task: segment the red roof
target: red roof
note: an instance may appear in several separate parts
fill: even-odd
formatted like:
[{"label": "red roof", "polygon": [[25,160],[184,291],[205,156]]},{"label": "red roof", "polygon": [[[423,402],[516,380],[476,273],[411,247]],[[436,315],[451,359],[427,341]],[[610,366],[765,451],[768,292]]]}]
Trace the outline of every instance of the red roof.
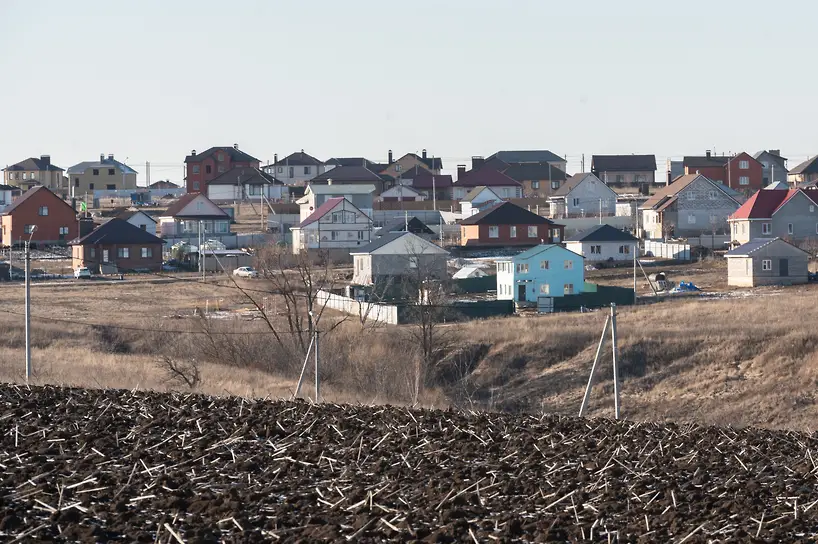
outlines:
[{"label": "red roof", "polygon": [[344,197],[334,197],[328,199],[320,206],[300,224],[301,228],[317,221],[345,199]]},{"label": "red roof", "polygon": [[733,219],[770,219],[775,212],[796,195],[800,193],[815,201],[811,195],[801,189],[762,189],[757,192],[740,207],[730,218]]}]

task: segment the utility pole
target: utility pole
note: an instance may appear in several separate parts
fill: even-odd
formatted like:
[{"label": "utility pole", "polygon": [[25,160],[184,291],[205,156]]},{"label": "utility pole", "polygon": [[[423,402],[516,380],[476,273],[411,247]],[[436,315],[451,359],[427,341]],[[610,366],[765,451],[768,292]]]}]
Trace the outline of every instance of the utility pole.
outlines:
[{"label": "utility pole", "polygon": [[616,303],[611,303],[611,314],[607,316],[599,342],[579,412],[579,417],[583,416],[587,408],[593,383],[607,333],[610,327],[611,333],[613,364],[614,396],[615,419],[620,419],[620,407],[619,378],[617,354],[616,309]]},{"label": "utility pole", "polygon": [[434,156],[432,156],[432,164],[433,168],[432,175],[432,186],[433,206],[433,210],[436,211],[436,189],[435,184],[434,163]]},{"label": "utility pole", "polygon": [[319,372],[320,368],[319,343],[319,331],[316,329],[314,332],[314,345],[315,367],[315,393],[316,403],[320,402],[320,379]]},{"label": "utility pole", "polygon": [[146,160],[146,187],[150,187],[151,182],[150,171],[150,162]]},{"label": "utility pole", "polygon": [[25,357],[26,367],[25,372],[27,385],[29,383],[32,375],[31,352],[31,338],[30,340],[31,326],[30,297],[30,243],[37,226],[33,225],[29,238],[25,243],[25,342],[26,346],[25,351]]},{"label": "utility pole", "polygon": [[601,226],[602,222],[602,198],[600,198],[599,201],[599,223]]},{"label": "utility pole", "polygon": [[637,301],[637,267],[636,265],[637,261],[637,257],[639,250],[639,245],[637,240],[633,247],[633,279],[634,301],[635,305]]},{"label": "utility pole", "polygon": [[585,170],[585,159],[584,152],[581,157],[581,170],[584,174]]},{"label": "utility pole", "polygon": [[614,387],[615,419],[620,420],[620,403],[619,380],[618,372],[617,349],[617,332],[616,321],[617,317],[616,310],[616,303],[611,303],[611,320],[612,342],[613,373]]}]

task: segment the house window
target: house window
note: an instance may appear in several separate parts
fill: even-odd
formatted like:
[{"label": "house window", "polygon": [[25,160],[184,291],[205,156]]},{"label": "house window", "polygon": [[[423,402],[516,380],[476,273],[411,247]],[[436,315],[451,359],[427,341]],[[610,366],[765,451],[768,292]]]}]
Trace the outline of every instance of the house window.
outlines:
[{"label": "house window", "polygon": [[310,175],[311,171],[310,173],[311,168],[309,166],[305,166],[304,169],[304,174],[306,175]]},{"label": "house window", "polygon": [[591,245],[590,248],[590,253],[593,254],[601,254],[601,245]]},{"label": "house window", "polygon": [[549,295],[550,293],[549,284],[541,284],[540,287],[540,294],[545,295]]},{"label": "house window", "polygon": [[92,174],[92,175],[96,176],[99,175],[99,170],[97,169],[93,169]]},{"label": "house window", "polygon": [[221,162],[224,160],[224,155],[221,153],[219,153],[217,157],[217,159],[220,163]]},{"label": "house window", "polygon": [[499,227],[497,226],[489,226],[489,238],[498,238],[499,236]]},{"label": "house window", "polygon": [[508,188],[503,188],[503,197],[505,198],[509,198],[510,196],[510,189]]},{"label": "house window", "polygon": [[574,294],[574,285],[571,283],[567,283],[569,284],[564,284],[564,295],[570,295]]},{"label": "house window", "polygon": [[277,173],[283,173],[283,167],[278,167],[277,171],[279,172]]},{"label": "house window", "polygon": [[788,226],[788,234],[792,235],[794,232],[793,224],[791,223],[789,223]]},{"label": "house window", "polygon": [[573,198],[573,205],[574,207],[578,207],[580,202],[580,199],[578,198]]},{"label": "house window", "polygon": [[331,223],[341,223],[342,221],[342,217],[343,217],[341,212],[333,212],[331,215],[331,220],[330,218]]},{"label": "house window", "polygon": [[89,258],[95,258],[96,256],[96,249],[92,247],[93,248],[89,248]]},{"label": "house window", "polygon": [[747,176],[740,176],[739,179],[739,185],[749,185],[749,177]]},{"label": "house window", "polygon": [[34,231],[34,226],[33,224],[31,225],[25,225],[24,229],[24,233],[27,234],[32,234]]},{"label": "house window", "polygon": [[647,180],[645,175],[643,174],[637,174],[635,177],[636,183],[646,183]]},{"label": "house window", "polygon": [[200,173],[200,165],[197,164],[192,166],[192,172],[196,174]]},{"label": "house window", "polygon": [[125,247],[123,248],[118,248],[117,250],[117,254],[118,258],[122,258],[124,259],[129,258],[129,248]]},{"label": "house window", "polygon": [[517,227],[515,226],[510,226],[510,237],[512,238],[516,238],[517,234]]},{"label": "house window", "polygon": [[140,225],[141,230],[146,231],[147,229],[147,225],[145,224],[141,224],[143,225]]},{"label": "house window", "polygon": [[212,169],[211,165],[206,165],[205,168],[205,172],[206,174],[210,174],[212,173]]},{"label": "house window", "polygon": [[225,167],[223,165],[219,165],[218,168],[218,172],[220,173],[224,173],[225,171]]},{"label": "house window", "polygon": [[739,168],[743,170],[749,169],[749,161],[745,160],[741,160],[740,162],[739,160]]},{"label": "house window", "polygon": [[289,177],[292,178],[294,177],[294,167],[289,167]]},{"label": "house window", "polygon": [[573,268],[573,261],[569,260],[565,260],[564,263],[564,269],[567,270],[572,270]]},{"label": "house window", "polygon": [[810,205],[809,208],[810,213],[813,213],[814,211],[814,207],[815,209],[814,205]]},{"label": "house window", "polygon": [[540,182],[535,180],[531,182],[531,186],[533,190],[538,190],[540,186]]},{"label": "house window", "polygon": [[337,231],[331,231],[331,240],[333,241],[337,241],[339,238],[339,232]]},{"label": "house window", "polygon": [[417,256],[413,256],[409,258],[409,268],[412,269],[417,269],[418,267],[418,258]]},{"label": "house window", "polygon": [[148,247],[144,247],[142,248],[141,249],[141,257],[144,258],[152,258],[152,248]]},{"label": "house window", "polygon": [[[742,223],[742,234],[746,234],[747,223]],[[818,229],[818,224],[816,227],[817,231]]]},{"label": "house window", "polygon": [[551,189],[554,190],[558,190],[560,186],[560,182],[558,181],[551,181]]},{"label": "house window", "polygon": [[200,185],[198,181],[194,182],[193,181],[192,188],[194,191],[198,191],[200,187]]},{"label": "house window", "polygon": [[696,195],[695,192],[691,191],[690,190],[687,194],[687,200],[689,201],[693,201],[696,199]]},{"label": "house window", "polygon": [[46,206],[40,206],[38,211],[38,215],[41,216],[48,216],[48,207]]},{"label": "house window", "polygon": [[89,190],[93,191],[94,189],[94,183],[89,183]]},{"label": "house window", "polygon": [[769,223],[762,223],[762,234],[770,234],[771,232],[771,224]]},{"label": "house window", "polygon": [[767,259],[763,260],[762,261],[762,270],[765,271],[771,271],[771,260]]},{"label": "house window", "polygon": [[27,179],[27,172],[23,172],[22,175],[22,179],[25,180]]},{"label": "house window", "polygon": [[696,217],[694,214],[690,213],[688,215],[688,224],[695,224],[696,222]]},{"label": "house window", "polygon": [[531,238],[536,238],[538,235],[538,230],[537,226],[528,226],[528,237]]},{"label": "house window", "polygon": [[227,233],[229,230],[229,225],[227,221],[219,221],[215,223],[215,232],[218,233]]},{"label": "house window", "polygon": [[549,261],[547,260],[542,260],[540,263],[540,268],[543,270],[548,270],[549,268]]},{"label": "house window", "polygon": [[364,240],[365,238],[365,232],[363,231],[358,231],[357,236],[358,240]]},{"label": "house window", "polygon": [[762,161],[762,166],[765,170],[769,169],[769,163],[765,161]]},{"label": "house window", "polygon": [[520,274],[524,274],[528,273],[529,269],[529,265],[526,263],[518,263],[516,266],[516,272]]},{"label": "house window", "polygon": [[113,191],[111,190],[116,190],[116,188],[115,184],[110,184],[106,185],[106,190]]},{"label": "house window", "polygon": [[630,254],[630,246],[626,245],[621,245],[623,246],[619,246],[619,253],[622,254],[626,254],[624,255]]},{"label": "house window", "polygon": [[620,184],[624,183],[624,175],[616,175],[615,178],[615,182]]},{"label": "house window", "polygon": [[115,175],[115,169],[108,169],[108,175],[111,176]]},{"label": "house window", "polygon": [[108,249],[104,249],[103,252],[102,261],[106,263],[110,262],[109,261],[109,251]]},{"label": "house window", "polygon": [[69,230],[67,226],[61,226],[59,229],[59,235],[63,236],[67,236],[69,232]]},{"label": "house window", "polygon": [[717,196],[716,191],[712,190],[708,191],[708,198],[711,200],[716,200]]}]

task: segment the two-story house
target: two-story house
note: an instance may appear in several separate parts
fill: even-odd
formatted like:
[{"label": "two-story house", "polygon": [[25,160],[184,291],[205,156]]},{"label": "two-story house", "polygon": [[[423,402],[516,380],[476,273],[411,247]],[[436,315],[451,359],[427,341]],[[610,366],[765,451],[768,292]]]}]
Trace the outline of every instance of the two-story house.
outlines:
[{"label": "two-story house", "polygon": [[591,163],[591,173],[607,184],[624,185],[655,184],[656,162],[655,155],[633,155],[593,155]]},{"label": "two-story house", "polygon": [[781,156],[780,150],[774,149],[758,151],[753,157],[762,164],[762,187],[765,187],[773,183],[778,182],[787,183],[788,175],[788,170],[786,165],[787,159]]},{"label": "two-story house", "polygon": [[646,236],[651,239],[660,239],[670,237],[700,236],[706,234],[727,232],[728,227],[727,218],[739,208],[738,194],[724,185],[699,174],[689,174],[681,177],[658,191],[640,206],[642,228]]},{"label": "two-story house", "polygon": [[469,247],[488,247],[531,246],[544,243],[560,243],[564,236],[564,226],[554,223],[548,219],[509,202],[502,202],[461,221],[461,245]]},{"label": "two-story house", "polygon": [[804,184],[810,184],[818,182],[818,154],[793,168],[788,174],[788,183],[793,186],[798,186]]},{"label": "two-story house", "polygon": [[315,249],[346,249],[364,246],[372,240],[372,219],[344,197],[334,197],[327,200],[297,226],[290,229],[293,235],[293,252],[297,254],[303,251]]},{"label": "two-story house", "polygon": [[284,184],[274,176],[256,168],[244,167],[235,167],[209,181],[207,185],[207,195],[212,201],[219,202],[248,201],[259,201],[263,199],[270,201],[281,201],[284,193]]},{"label": "two-story house", "polygon": [[629,233],[609,225],[601,224],[575,234],[567,239],[565,243],[566,248],[576,253],[584,256],[587,262],[615,262],[630,261],[638,255],[639,243],[638,239]]},{"label": "two-story house", "polygon": [[415,167],[419,167],[435,174],[440,174],[442,167],[442,159],[427,156],[427,152],[424,148],[420,156],[414,153],[408,153],[396,160],[393,160],[393,155],[392,150],[388,150],[388,165],[377,173],[395,178],[400,177],[403,173],[408,171]]},{"label": "two-story house", "polygon": [[207,194],[207,184],[216,177],[236,167],[260,169],[260,160],[240,150],[237,143],[231,147],[212,147],[201,153],[197,153],[195,149],[185,159],[186,175],[185,180],[187,193],[202,193]]},{"label": "two-story house", "polygon": [[478,213],[482,210],[495,205],[504,200],[493,190],[489,187],[483,186],[478,186],[471,190],[460,203],[461,209],[461,216],[464,218],[470,217]]},{"label": "two-story house", "polygon": [[296,152],[291,154],[279,161],[276,154],[273,164],[265,166],[262,170],[287,185],[302,185],[316,176],[323,173],[326,169],[323,162],[303,151],[303,149],[299,152]]},{"label": "two-story house", "polygon": [[16,186],[0,184],[0,214],[4,213],[7,208],[12,204],[15,198],[19,197],[22,193],[20,188]]},{"label": "two-story house", "polygon": [[494,159],[498,159],[507,164],[516,164],[533,163],[550,164],[554,167],[558,168],[564,172],[567,172],[567,159],[547,150],[508,150],[506,151],[499,151],[487,157],[486,162],[490,162]]},{"label": "two-story house", "polygon": [[582,256],[556,244],[541,244],[513,257],[496,260],[497,274],[497,300],[513,300],[518,303],[536,302],[539,297],[557,297],[582,293],[584,288],[584,260]]},{"label": "two-story house", "polygon": [[410,232],[391,232],[377,237],[367,245],[350,252],[353,257],[353,283],[360,285],[384,284],[388,282],[399,283],[402,279],[416,274],[421,275],[421,279],[443,279],[447,277],[447,260],[448,252],[437,245]]},{"label": "two-story house", "polygon": [[300,221],[304,221],[327,201],[332,198],[343,197],[368,216],[372,216],[375,188],[373,184],[366,184],[348,185],[331,183],[326,185],[311,184],[307,187],[303,196],[296,201],[300,208]]},{"label": "two-story house", "polygon": [[195,238],[200,230],[210,238],[215,238],[230,234],[230,216],[206,196],[200,193],[187,193],[174,202],[159,218],[159,235],[166,238],[179,237]]},{"label": "two-story house", "polygon": [[457,165],[457,179],[452,185],[452,199],[462,201],[474,189],[478,187],[489,187],[499,196],[504,199],[519,198],[523,197],[523,187],[521,183],[507,175],[493,168],[477,166],[466,172],[466,165]]},{"label": "two-story house", "polygon": [[743,152],[730,156],[714,156],[708,149],[705,156],[685,156],[683,162],[686,175],[700,174],[715,182],[720,183],[747,196],[763,187],[763,167],[759,161],[747,153]]},{"label": "two-story house", "polygon": [[115,159],[113,154],[109,154],[106,159],[105,154],[100,154],[99,161],[86,161],[72,166],[66,171],[69,181],[69,195],[75,197],[81,197],[88,193],[93,194],[94,191],[110,191],[132,189],[137,189],[137,171],[123,163]]},{"label": "two-story house", "polygon": [[784,189],[764,189],[757,192],[732,214],[729,218],[732,245],[740,245],[757,239],[778,237],[792,241],[800,242],[812,238],[818,239],[818,188]]},{"label": "two-story house", "polygon": [[452,189],[453,183],[452,176],[447,174],[434,174],[423,168],[419,167],[415,167],[400,176],[399,181],[400,186],[405,187],[410,187],[421,194],[428,200],[448,200],[452,198]]},{"label": "two-story house", "polygon": [[359,166],[338,166],[326,171],[307,182],[311,186],[334,184],[332,185],[373,185],[375,188],[375,194],[380,195],[391,184],[386,180],[391,178],[381,176],[365,167]]},{"label": "two-story house", "polygon": [[579,173],[571,177],[556,191],[548,198],[550,206],[549,215],[553,218],[563,218],[609,216],[616,214],[616,208],[617,194],[605,183],[592,173]]},{"label": "two-story house", "polygon": [[78,220],[76,211],[59,196],[40,184],[24,193],[13,202],[5,211],[0,219],[2,226],[2,246],[16,246],[27,240],[43,244],[64,244],[78,235]]},{"label": "two-story house", "polygon": [[65,194],[68,186],[67,179],[64,175],[64,170],[56,165],[51,164],[51,159],[49,155],[42,155],[38,158],[30,158],[4,168],[4,180],[7,185],[18,187],[24,191],[38,185],[44,186],[56,193]]}]

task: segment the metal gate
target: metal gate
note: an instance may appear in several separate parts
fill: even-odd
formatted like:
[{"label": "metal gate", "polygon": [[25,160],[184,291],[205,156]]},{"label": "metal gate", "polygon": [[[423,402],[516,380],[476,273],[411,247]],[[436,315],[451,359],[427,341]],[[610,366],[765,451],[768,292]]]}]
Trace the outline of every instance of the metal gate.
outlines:
[{"label": "metal gate", "polygon": [[553,297],[543,297],[541,296],[537,298],[537,307],[538,313],[554,313],[554,302]]}]

